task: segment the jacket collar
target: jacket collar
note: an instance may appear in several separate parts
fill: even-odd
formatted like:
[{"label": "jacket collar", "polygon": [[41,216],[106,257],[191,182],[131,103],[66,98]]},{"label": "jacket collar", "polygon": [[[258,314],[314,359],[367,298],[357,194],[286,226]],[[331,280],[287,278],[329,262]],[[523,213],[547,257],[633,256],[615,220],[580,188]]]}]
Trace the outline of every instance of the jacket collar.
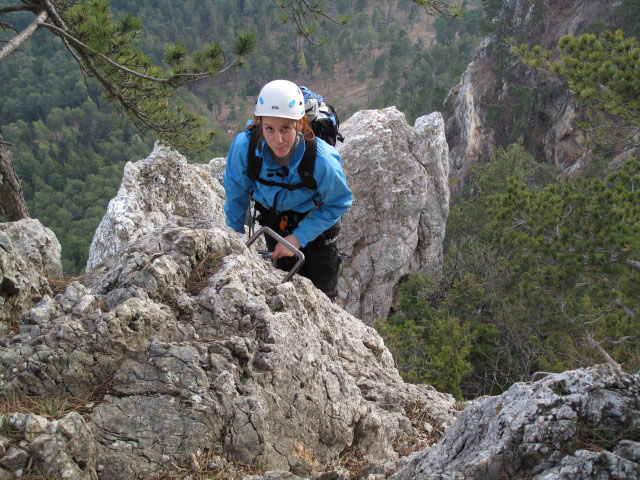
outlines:
[{"label": "jacket collar", "polygon": [[[294,148],[294,152],[290,160],[288,168],[292,170],[297,168],[303,157],[306,147],[304,139],[301,139],[298,143]],[[263,137],[261,135],[260,140],[260,150],[262,153],[263,158],[267,163],[270,168],[280,168],[280,164],[279,166],[272,157],[270,150],[267,145]]]}]

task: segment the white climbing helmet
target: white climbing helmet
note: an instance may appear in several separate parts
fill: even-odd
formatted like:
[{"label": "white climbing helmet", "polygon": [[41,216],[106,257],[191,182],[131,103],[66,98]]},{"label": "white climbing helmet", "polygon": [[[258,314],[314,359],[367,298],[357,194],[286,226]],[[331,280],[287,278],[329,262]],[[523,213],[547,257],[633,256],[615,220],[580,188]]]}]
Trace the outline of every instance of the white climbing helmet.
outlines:
[{"label": "white climbing helmet", "polygon": [[301,119],[305,113],[305,107],[304,98],[301,90],[295,83],[285,80],[275,80],[266,84],[261,90],[255,106],[255,115],[259,117],[262,116],[268,116],[286,118],[297,120]]}]

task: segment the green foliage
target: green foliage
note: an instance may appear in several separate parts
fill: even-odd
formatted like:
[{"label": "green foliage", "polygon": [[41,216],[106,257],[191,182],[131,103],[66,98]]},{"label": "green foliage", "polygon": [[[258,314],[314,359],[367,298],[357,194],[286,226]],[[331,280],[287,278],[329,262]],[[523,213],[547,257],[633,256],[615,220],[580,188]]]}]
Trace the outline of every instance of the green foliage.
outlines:
[{"label": "green foliage", "polygon": [[621,0],[619,3],[615,13],[620,23],[621,29],[628,35],[638,38],[640,37],[640,23],[637,21],[640,17],[640,0]]},{"label": "green foliage", "polygon": [[470,10],[453,20],[438,18],[435,22],[437,43],[427,48],[416,42],[412,44],[405,31],[400,30],[392,37],[388,52],[378,56],[372,64],[373,78],[386,78],[383,82],[377,81],[374,95],[369,102],[369,107],[382,108],[393,104],[405,113],[408,123],[427,112],[441,110],[450,89],[458,83],[471,58],[474,49],[480,39],[478,26],[480,22],[482,13],[478,10]]},{"label": "green foliage", "polygon": [[[514,270],[520,273],[516,287],[533,300],[543,299],[561,328],[572,334],[565,336],[566,347],[579,352],[575,361],[591,362],[598,358],[592,352],[581,349],[587,331],[606,345],[614,358],[635,372],[640,366],[639,340],[636,336],[640,314],[640,302],[636,294],[640,289],[640,277],[633,265],[640,256],[640,192],[637,187],[640,180],[640,159],[634,158],[626,162],[621,170],[610,177],[606,182],[596,179],[549,186],[540,192],[533,192],[522,184],[512,181],[494,209],[495,218],[491,225],[496,243],[511,252],[511,263]],[[561,346],[553,344],[554,350]]]},{"label": "green foliage", "polygon": [[[401,287],[395,315],[379,327],[396,358],[401,372],[411,381],[425,381],[464,397],[499,393],[517,381],[526,381],[535,370],[559,371],[605,361],[588,340],[588,334],[628,371],[640,369],[640,300],[636,294],[640,289],[640,158],[631,159],[606,180],[587,179],[558,183],[549,167],[537,164],[519,143],[506,149],[495,149],[490,163],[474,165],[469,171],[470,181],[454,201],[448,221],[445,245],[444,281],[436,288],[424,277],[413,277]],[[437,362],[446,357],[450,345],[455,345],[458,355],[448,359],[449,367]],[[446,379],[430,369],[436,365],[449,373]],[[442,324],[451,332],[451,338],[443,338]]]},{"label": "green foliage", "polygon": [[439,390],[451,393],[458,399],[462,398],[460,383],[463,377],[471,371],[471,366],[467,360],[474,335],[469,326],[461,323],[459,319],[433,307],[435,293],[432,283],[425,277],[414,274],[399,289],[399,314],[392,316],[385,321],[376,321],[376,327],[393,354],[398,368],[405,380],[414,383],[429,383]]},{"label": "green foliage", "polygon": [[106,98],[113,101],[114,106],[141,128],[151,128],[160,139],[181,150],[202,151],[213,137],[213,131],[206,127],[205,120],[188,109],[183,104],[167,101],[174,95],[175,88],[218,74],[221,70],[242,63],[242,57],[251,54],[256,44],[256,36],[252,33],[242,31],[238,33],[233,46],[234,60],[227,65],[222,47],[214,43],[207,44],[200,50],[190,55],[182,43],[166,44],[164,57],[171,69],[166,72],[137,47],[142,27],[142,22],[128,13],[117,19],[113,18],[108,0],[91,0],[63,9],[60,13],[69,29],[66,33],[55,27],[49,27],[55,34],[63,36],[79,54],[82,60],[79,64],[86,73],[96,78],[105,90]]},{"label": "green foliage", "polygon": [[491,153],[490,160],[487,164],[475,164],[470,167],[468,184],[464,187],[462,192],[453,199],[453,205],[448,218],[445,245],[449,245],[454,241],[469,236],[481,235],[486,230],[486,226],[490,220],[489,209],[494,203],[496,194],[503,193],[509,177],[531,187],[537,187],[545,185],[555,178],[555,169],[548,165],[536,163],[533,157],[527,153],[521,143],[511,144],[507,149],[497,148]]},{"label": "green foliage", "polygon": [[492,21],[500,12],[502,8],[502,0],[481,0],[483,12],[484,12],[484,20],[482,24],[482,29],[483,33],[488,34],[493,33],[496,29],[496,25]]},{"label": "green foliage", "polygon": [[557,59],[552,59],[552,52],[544,51],[538,46],[531,48],[525,44],[511,47],[511,52],[521,58],[531,67],[546,70],[563,78],[576,96],[589,110],[590,123],[584,127],[595,132],[592,139],[597,145],[610,147],[617,145],[637,146],[640,129],[640,43],[633,37],[625,37],[622,31],[613,32],[605,31],[599,36],[592,34],[584,34],[578,37],[567,35],[560,40],[557,47],[559,54]]}]

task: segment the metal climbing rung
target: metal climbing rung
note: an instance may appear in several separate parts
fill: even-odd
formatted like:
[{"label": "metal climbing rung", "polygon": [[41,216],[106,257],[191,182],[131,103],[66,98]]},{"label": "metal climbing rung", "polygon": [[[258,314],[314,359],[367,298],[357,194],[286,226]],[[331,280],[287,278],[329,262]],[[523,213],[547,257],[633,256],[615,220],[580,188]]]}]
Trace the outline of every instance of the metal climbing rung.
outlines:
[{"label": "metal climbing rung", "polygon": [[303,253],[270,228],[265,226],[263,226],[252,235],[246,243],[247,247],[251,246],[260,236],[262,233],[267,234],[284,245],[298,257],[298,260],[292,269],[288,273],[282,281],[281,283],[286,283],[295,275],[305,261],[305,257]]}]

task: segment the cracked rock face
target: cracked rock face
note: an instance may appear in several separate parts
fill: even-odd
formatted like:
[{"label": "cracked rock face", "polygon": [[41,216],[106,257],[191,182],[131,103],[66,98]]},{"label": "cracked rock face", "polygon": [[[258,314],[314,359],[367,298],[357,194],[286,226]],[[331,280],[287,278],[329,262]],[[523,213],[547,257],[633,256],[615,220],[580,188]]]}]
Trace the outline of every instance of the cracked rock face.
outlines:
[{"label": "cracked rock face", "polygon": [[455,423],[434,447],[411,455],[391,478],[395,480],[406,480],[418,478],[445,479],[531,478],[536,480],[567,479],[609,479],[630,480],[640,478],[640,375],[618,375],[608,364],[593,367],[551,375],[534,383],[517,383],[501,396],[480,399],[469,403]]},{"label": "cracked rock face", "polygon": [[339,299],[345,309],[368,324],[372,324],[375,319],[387,316],[392,303],[393,290],[400,280],[411,272],[429,273],[436,281],[441,274],[442,248],[449,203],[448,170],[448,153],[442,116],[438,113],[418,118],[413,128],[407,124],[404,115],[394,107],[382,110],[360,111],[340,126],[346,141],[339,148],[348,183],[354,194],[353,207],[343,216],[341,234],[338,240],[339,249],[344,254],[339,287]]},{"label": "cracked rock face", "polygon": [[[51,420],[36,414],[13,413],[4,418],[0,417],[0,424],[5,423],[7,428],[15,438],[10,442],[8,438],[4,440],[8,447],[4,449],[6,454],[0,454],[0,478],[19,478],[15,473],[27,471],[27,467],[47,472],[56,478],[79,480],[98,480],[96,470],[100,470],[95,463],[95,446],[90,429],[80,414],[73,412],[58,420]],[[19,441],[18,445],[8,445]]]},{"label": "cracked rock face", "polygon": [[[80,470],[67,478],[92,479],[100,465],[102,479],[129,479],[163,469],[169,462],[180,462],[190,455],[207,451],[230,460],[304,476],[336,468],[343,457],[361,458],[366,468],[397,461],[400,455],[429,443],[424,430],[442,430],[454,420],[454,399],[427,386],[405,385],[396,371],[390,354],[375,331],[333,304],[306,279],[296,276],[293,282],[280,285],[282,274],[246,247],[241,236],[206,222],[172,216],[164,226],[129,243],[119,254],[53,298],[47,296],[24,315],[20,331],[0,352],[0,396],[36,396],[83,399],[83,423],[72,420],[79,430],[92,432],[89,440],[82,434],[92,460],[79,466],[73,457],[73,435],[46,439],[61,452],[68,452],[64,465]],[[35,438],[28,439],[21,450],[33,456]],[[60,467],[41,461],[42,469],[51,472]],[[419,407],[421,421],[411,415]]]},{"label": "cracked rock face", "polygon": [[[377,317],[387,315],[391,305],[393,289],[404,276],[413,271],[428,273],[437,279],[441,274],[442,246],[449,202],[448,171],[448,149],[444,135],[444,123],[439,112],[419,118],[413,128],[408,126],[402,113],[392,107],[383,110],[360,111],[340,126],[346,140],[339,147],[346,176],[354,195],[354,205],[343,218],[338,248],[344,254],[339,287],[339,303],[350,313],[371,325]],[[225,197],[222,181],[225,158],[213,159],[208,166],[187,165],[185,158],[174,151],[157,145],[148,159],[126,165],[122,185],[116,198],[112,200],[92,242],[87,269],[91,269],[121,251],[128,243],[160,226],[171,215],[206,220],[224,227],[223,208]]]},{"label": "cracked rock face", "polygon": [[19,221],[0,224],[0,337],[4,333],[7,323],[17,323],[22,313],[33,306],[46,294],[51,294],[51,290],[45,275],[58,276],[62,273],[61,256],[61,247],[53,232],[34,219],[24,219]]}]

